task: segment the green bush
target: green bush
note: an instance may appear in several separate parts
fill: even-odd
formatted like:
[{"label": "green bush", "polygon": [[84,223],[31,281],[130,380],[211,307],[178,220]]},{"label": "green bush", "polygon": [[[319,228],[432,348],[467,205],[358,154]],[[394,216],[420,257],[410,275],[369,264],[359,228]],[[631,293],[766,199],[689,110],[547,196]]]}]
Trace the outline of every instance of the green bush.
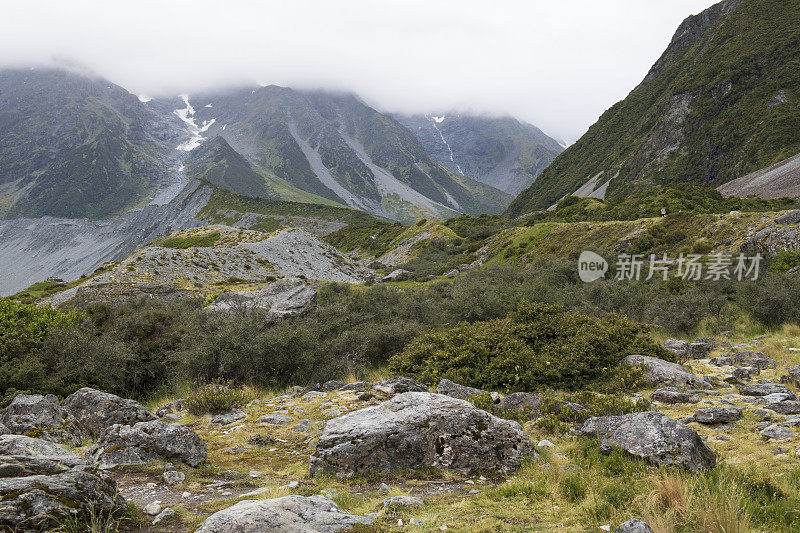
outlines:
[{"label": "green bush", "polygon": [[192,414],[197,415],[201,415],[209,413],[225,413],[240,408],[246,404],[248,400],[248,396],[245,391],[240,388],[235,387],[231,381],[220,380],[216,380],[206,384],[196,385],[191,393],[186,396],[186,408]]},{"label": "green bush", "polygon": [[490,390],[517,391],[532,391],[548,387],[572,390],[583,388],[597,388],[615,372],[623,358],[634,353],[670,358],[669,354],[647,335],[644,327],[614,312],[598,318],[567,311],[555,306],[523,303],[506,318],[470,324],[463,323],[455,327],[431,333],[414,340],[403,352],[390,360],[392,372],[415,375],[425,382],[433,385],[444,378],[466,385]]},{"label": "green bush", "polygon": [[193,247],[209,247],[214,245],[220,238],[220,232],[213,232],[208,234],[184,237],[177,237],[168,239],[163,242],[162,246],[168,248],[185,249]]}]

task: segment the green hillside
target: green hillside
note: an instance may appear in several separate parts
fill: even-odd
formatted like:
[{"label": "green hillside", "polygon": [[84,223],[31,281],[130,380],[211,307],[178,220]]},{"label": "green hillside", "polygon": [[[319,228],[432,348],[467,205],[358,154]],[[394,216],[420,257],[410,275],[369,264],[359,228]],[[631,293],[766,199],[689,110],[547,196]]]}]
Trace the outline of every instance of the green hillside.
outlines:
[{"label": "green hillside", "polygon": [[599,185],[611,178],[607,195],[615,196],[669,182],[702,182],[716,186],[782,160],[800,152],[800,26],[800,0],[726,0],[683,22],[669,46],[642,83],[623,100],[607,110],[579,141],[559,156],[534,184],[516,198],[506,213],[515,216],[546,208],[577,189],[591,177],[603,172]]}]

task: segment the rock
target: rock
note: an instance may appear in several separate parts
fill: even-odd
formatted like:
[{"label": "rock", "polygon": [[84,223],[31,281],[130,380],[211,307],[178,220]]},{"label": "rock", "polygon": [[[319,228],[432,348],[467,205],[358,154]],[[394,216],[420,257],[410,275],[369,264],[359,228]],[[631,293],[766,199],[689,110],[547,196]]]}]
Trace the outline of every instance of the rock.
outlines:
[{"label": "rock", "polygon": [[699,359],[706,358],[710,353],[713,348],[713,344],[706,342],[696,342],[688,344],[688,354],[689,358],[694,359]]},{"label": "rock", "polygon": [[312,390],[302,395],[302,399],[308,401],[312,400],[316,398],[323,398],[327,396],[327,394],[323,392],[314,390]]},{"label": "rock", "polygon": [[753,376],[760,374],[760,370],[755,367],[738,367],[733,370],[733,376],[736,380],[749,379]]},{"label": "rock", "polygon": [[781,393],[772,393],[774,394],[769,394],[762,397],[761,398],[764,402],[769,403],[775,403],[785,401],[793,401],[791,394]]},{"label": "rock", "polygon": [[344,382],[333,380],[329,380],[322,385],[322,390],[325,392],[332,392],[338,390],[342,387],[346,385]]},{"label": "rock", "polygon": [[89,466],[77,455],[49,441],[21,435],[0,435],[0,530],[19,531],[27,530],[50,531],[61,521],[76,518],[89,522],[93,516],[121,516],[127,508],[124,498],[117,492],[114,480]]},{"label": "rock", "polygon": [[294,421],[294,418],[281,414],[272,413],[264,415],[257,420],[257,423],[262,424],[279,425],[283,425],[288,424]]},{"label": "rock", "polygon": [[373,390],[387,394],[400,394],[408,392],[428,392],[428,387],[419,381],[406,377],[400,376],[377,382],[373,386]]},{"label": "rock", "polygon": [[537,414],[540,408],[542,399],[541,394],[536,393],[516,392],[506,396],[499,404],[499,408],[506,410],[529,411]]},{"label": "rock", "polygon": [[405,279],[410,272],[404,269],[397,269],[380,279],[383,282],[401,281]]},{"label": "rock", "polygon": [[322,496],[305,497],[293,495],[275,499],[261,500],[244,500],[207,518],[200,526],[196,533],[262,533],[291,531],[302,532],[316,532],[333,533],[352,529],[355,524],[372,525],[372,518],[345,513],[331,500]]},{"label": "rock", "polygon": [[594,417],[585,422],[579,432],[586,436],[598,436],[601,453],[608,453],[614,448],[622,449],[634,456],[662,465],[675,465],[694,470],[712,469],[716,462],[716,456],[703,442],[698,433],[685,424],[654,411],[617,416]]},{"label": "rock", "polygon": [[391,487],[385,483],[381,483],[378,488],[377,491],[383,493],[390,493],[391,491]]},{"label": "rock", "polygon": [[730,357],[714,357],[710,359],[710,364],[717,366],[731,366],[733,363],[733,359]]},{"label": "rock", "polygon": [[173,471],[165,471],[163,474],[163,479],[166,484],[171,486],[183,483],[185,480],[185,476],[182,472],[171,470]]},{"label": "rock", "polygon": [[98,437],[111,426],[117,424],[130,426],[140,422],[145,422],[157,420],[157,416],[150,412],[137,402],[129,399],[124,399],[114,395],[85,387],[68,396],[61,405],[73,415],[86,434],[92,437]]},{"label": "rock", "polygon": [[698,409],[694,415],[694,420],[699,423],[706,424],[719,424],[732,422],[741,419],[742,409],[735,407],[714,407]]},{"label": "rock", "polygon": [[305,432],[307,431],[311,423],[312,422],[308,419],[303,419],[297,426],[293,428],[293,431],[300,433]]},{"label": "rock", "polygon": [[664,348],[674,353],[682,358],[687,358],[689,355],[689,343],[686,341],[675,339],[667,339],[663,344]]},{"label": "rock", "polygon": [[526,455],[536,456],[532,443],[517,422],[501,419],[477,408],[468,402],[442,395],[420,392],[411,392],[398,395],[378,405],[365,408],[328,421],[310,460],[311,475],[335,474],[341,477],[371,472],[384,473],[401,470],[416,471],[428,468],[435,468],[464,473],[479,471],[511,472],[517,469]]},{"label": "rock", "polygon": [[155,516],[159,514],[162,510],[160,502],[151,502],[145,506],[143,510],[147,514],[151,516]]},{"label": "rock", "polygon": [[664,385],[685,387],[689,386],[702,389],[708,389],[712,388],[708,382],[693,374],[688,372],[683,366],[654,357],[638,355],[632,355],[625,358],[625,362],[631,365],[643,365],[645,368],[645,379],[650,383],[656,385]]},{"label": "rock", "polygon": [[207,306],[205,310],[212,313],[229,311],[237,309],[247,311],[258,309],[268,311],[268,321],[288,317],[299,316],[305,313],[316,300],[317,291],[304,280],[297,278],[286,278],[274,282],[260,290],[252,291],[237,291],[224,293],[218,296],[211,305]]},{"label": "rock", "polygon": [[219,414],[212,416],[211,421],[212,424],[224,425],[228,425],[232,424],[237,421],[244,419],[246,416],[244,412],[237,410],[227,413]]},{"label": "rock", "polygon": [[186,413],[187,409],[185,399],[178,399],[163,406],[156,411],[156,415],[161,418],[171,414],[181,416]]},{"label": "rock", "polygon": [[634,518],[625,522],[616,528],[614,533],[654,533],[650,526],[646,523],[638,519]]},{"label": "rock", "polygon": [[794,432],[787,428],[775,425],[762,430],[760,434],[767,440],[773,439],[776,440],[788,440],[794,438]]},{"label": "rock", "polygon": [[394,511],[400,509],[419,508],[424,506],[423,500],[415,497],[400,495],[402,496],[394,496],[385,499],[381,502],[385,511]]},{"label": "rock", "polygon": [[800,382],[800,365],[794,365],[796,366],[791,366],[786,369],[789,376],[795,380],[796,382]]},{"label": "rock", "polygon": [[658,401],[667,404],[689,403],[692,399],[692,395],[673,387],[665,387],[667,388],[662,388],[655,391],[651,394],[650,399],[654,401]]},{"label": "rock", "polygon": [[537,448],[542,447],[554,448],[554,444],[548,440],[542,440],[538,442],[536,446]]},{"label": "rock", "polygon": [[734,363],[745,366],[755,367],[761,370],[768,368],[775,368],[778,363],[761,352],[743,351],[742,351],[724,355],[731,357]]},{"label": "rock", "polygon": [[780,216],[775,219],[775,223],[782,225],[794,225],[800,223],[800,210],[795,210]]},{"label": "rock", "polygon": [[142,464],[161,459],[177,460],[195,468],[205,462],[207,454],[206,444],[198,435],[184,425],[178,424],[166,424],[157,419],[149,422],[139,422],[132,426],[117,424],[110,427],[101,436],[97,442],[88,452],[99,462],[100,468],[110,468],[120,465]]},{"label": "rock", "polygon": [[60,405],[56,396],[52,395],[17,395],[6,409],[0,415],[0,422],[6,429],[6,433],[25,435],[52,441],[78,446],[83,442],[83,432],[76,419],[65,409]]},{"label": "rock", "polygon": [[776,412],[782,414],[789,415],[800,414],[800,401],[786,400],[783,401],[768,403],[765,408]]},{"label": "rock", "polygon": [[466,400],[473,396],[483,393],[485,391],[455,383],[447,379],[442,379],[437,386],[436,393],[441,394],[455,398]]},{"label": "rock", "polygon": [[777,393],[788,394],[787,399],[794,400],[796,399],[794,393],[786,387],[776,383],[758,383],[760,384],[740,385],[738,388],[740,394],[744,396],[765,396]]},{"label": "rock", "polygon": [[347,384],[342,386],[339,390],[345,392],[343,391],[363,392],[371,390],[373,385],[371,382],[361,381]]},{"label": "rock", "polygon": [[170,508],[166,508],[157,515],[152,522],[153,526],[163,521],[169,520],[169,519],[173,518],[176,514],[174,510]]},{"label": "rock", "polygon": [[2,435],[11,434],[11,430],[10,432],[1,422],[0,425],[0,436]]}]

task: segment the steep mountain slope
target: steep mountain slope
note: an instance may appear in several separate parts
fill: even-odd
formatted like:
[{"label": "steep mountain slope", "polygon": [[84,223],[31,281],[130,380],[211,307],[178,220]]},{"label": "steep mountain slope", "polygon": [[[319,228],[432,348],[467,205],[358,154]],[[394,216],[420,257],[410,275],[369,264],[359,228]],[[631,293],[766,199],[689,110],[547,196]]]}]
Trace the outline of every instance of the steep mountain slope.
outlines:
[{"label": "steep mountain slope", "polygon": [[800,23],[800,0],[726,0],[682,22],[667,49],[642,82],[623,100],[607,110],[582,138],[556,159],[531,186],[517,197],[506,212],[512,217],[548,207],[596,176],[596,189],[608,184],[607,194],[616,195],[670,181],[699,181],[717,186],[800,153]]},{"label": "steep mountain slope", "polygon": [[422,217],[444,217],[459,213],[498,212],[508,200],[508,195],[475,180],[456,174],[432,159],[410,131],[393,119],[371,108],[354,96],[319,92],[301,92],[275,85],[192,97],[198,122],[209,125],[205,135],[223,137],[231,147],[244,156],[257,168],[267,174],[282,179],[300,189],[375,214],[401,220],[411,220]]},{"label": "steep mountain slope", "polygon": [[171,121],[155,114],[134,96],[110,82],[59,70],[0,70],[0,217],[33,216],[87,217],[96,219],[116,214],[146,197],[157,185],[168,165],[168,152],[163,146],[178,133]]},{"label": "steep mountain slope", "polygon": [[445,114],[409,115],[393,115],[393,117],[415,134],[426,151],[437,161],[453,171],[473,178],[481,182],[515,195],[532,183],[563,149],[561,145],[534,126],[509,117],[494,117],[452,113]]}]

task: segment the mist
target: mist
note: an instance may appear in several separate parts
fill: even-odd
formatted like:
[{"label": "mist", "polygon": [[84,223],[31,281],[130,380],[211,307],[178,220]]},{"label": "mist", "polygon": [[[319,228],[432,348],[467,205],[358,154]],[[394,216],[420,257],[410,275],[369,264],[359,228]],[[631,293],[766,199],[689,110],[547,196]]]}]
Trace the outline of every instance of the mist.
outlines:
[{"label": "mist", "polygon": [[0,1],[0,67],[47,65],[79,65],[137,94],[155,97],[196,92],[243,84],[275,84],[304,89],[317,88],[355,92],[381,111],[412,113],[457,110],[513,116],[536,125],[556,138],[574,141],[608,108],[636,86],[665,48],[681,21],[715,3],[710,0],[578,0],[546,1],[403,0],[239,1],[217,2],[201,0],[107,2],[98,0],[45,1],[41,0]]}]

